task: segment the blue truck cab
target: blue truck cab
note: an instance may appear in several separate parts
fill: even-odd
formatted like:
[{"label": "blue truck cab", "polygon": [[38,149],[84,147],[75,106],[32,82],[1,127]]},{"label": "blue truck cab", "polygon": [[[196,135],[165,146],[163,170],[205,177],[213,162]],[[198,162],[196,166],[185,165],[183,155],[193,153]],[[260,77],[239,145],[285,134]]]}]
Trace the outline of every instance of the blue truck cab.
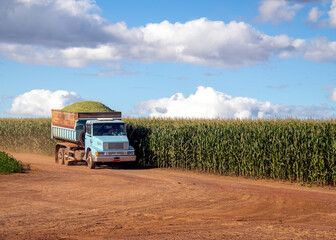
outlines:
[{"label": "blue truck cab", "polygon": [[126,126],[124,122],[119,119],[98,119],[96,120],[88,120],[86,123],[85,144],[85,148],[86,158],[89,166],[91,167],[97,163],[120,162],[126,162],[135,161],[136,157],[135,152],[133,147],[129,145],[129,141],[127,137]]},{"label": "blue truck cab", "polygon": [[133,147],[129,143],[127,135],[125,122],[121,120],[121,112],[95,113],[66,112],[59,110],[52,110],[51,138],[63,141],[57,143],[55,149],[55,163],[70,165],[77,162],[84,162],[92,169],[101,164],[105,164],[113,162],[132,162],[136,161],[136,155]]}]

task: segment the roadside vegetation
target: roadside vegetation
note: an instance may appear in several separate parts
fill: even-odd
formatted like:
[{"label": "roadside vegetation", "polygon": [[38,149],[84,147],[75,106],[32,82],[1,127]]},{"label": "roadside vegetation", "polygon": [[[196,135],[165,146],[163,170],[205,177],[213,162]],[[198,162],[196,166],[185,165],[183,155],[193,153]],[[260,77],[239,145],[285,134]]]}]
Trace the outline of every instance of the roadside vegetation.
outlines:
[{"label": "roadside vegetation", "polygon": [[[139,119],[127,118],[124,119],[128,126],[132,125],[132,132],[128,129],[130,144],[135,147],[140,166],[148,166],[187,169],[226,175],[246,176],[256,178],[267,178],[292,181],[311,184],[330,185],[335,185],[336,179],[336,120],[298,120],[294,119],[278,120],[188,120],[149,119],[145,118]],[[12,152],[30,152],[42,154],[53,155],[56,141],[50,139],[50,125],[51,119],[0,119],[0,149]]]},{"label": "roadside vegetation", "polygon": [[30,166],[28,165],[24,167],[22,163],[14,158],[9,154],[5,152],[0,152],[0,174],[20,173],[30,169]]}]

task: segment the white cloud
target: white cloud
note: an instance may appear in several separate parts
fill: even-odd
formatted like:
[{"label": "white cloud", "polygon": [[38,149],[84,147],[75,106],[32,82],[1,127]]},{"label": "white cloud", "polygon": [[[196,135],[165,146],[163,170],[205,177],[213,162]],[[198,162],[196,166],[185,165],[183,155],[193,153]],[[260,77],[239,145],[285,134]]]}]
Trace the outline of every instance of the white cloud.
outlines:
[{"label": "white cloud", "polygon": [[316,26],[320,28],[325,28],[329,27],[334,28],[336,27],[336,0],[328,0],[324,1],[321,1],[321,3],[325,3],[323,5],[327,4],[326,3],[330,4],[330,9],[327,13],[329,17],[330,18],[324,19],[323,19],[319,21],[320,17],[324,15],[325,12],[323,11],[319,11],[318,7],[313,7],[310,11],[308,16],[308,20]]},{"label": "white cloud", "polygon": [[60,90],[53,92],[49,90],[35,89],[18,96],[14,98],[11,108],[7,111],[9,114],[23,116],[46,117],[51,116],[51,109],[60,109],[67,105],[68,105],[81,100],[81,97],[77,93]]},{"label": "white cloud", "polygon": [[183,23],[178,23],[172,24],[166,21],[159,24],[149,24],[145,27],[141,28],[146,45],[140,50],[141,54],[144,53],[148,61],[155,58],[159,61],[166,61],[183,62],[202,65],[207,65],[219,67],[238,67],[254,65],[264,61],[284,50],[291,48],[292,40],[283,34],[275,37],[269,36],[258,31],[246,23],[233,21],[227,24],[220,21],[210,21],[203,18]]},{"label": "white cloud", "polygon": [[285,51],[280,54],[279,57],[285,58],[302,57],[308,60],[310,60],[318,62],[325,62],[336,63],[336,41],[330,41],[326,38],[324,37],[321,37],[307,41],[303,40],[298,40],[298,39],[293,42],[293,46],[295,46],[295,51]]},{"label": "white cloud", "polygon": [[[145,26],[130,28],[123,22],[112,24],[93,12],[100,10],[93,1],[85,0],[80,1],[70,0],[4,0],[0,5],[0,56],[15,61],[26,64],[62,66],[71,67],[83,67],[91,63],[118,61],[123,60],[138,61],[146,63],[159,62],[187,63],[222,68],[237,68],[261,64],[274,57],[300,57],[305,55],[305,49],[308,45],[305,40],[291,38],[286,35],[271,36],[257,30],[247,23],[234,21],[227,23],[220,21],[211,21],[205,18],[198,19],[182,23],[172,23],[165,21],[158,23],[150,23]],[[265,20],[272,16],[279,20],[289,19],[301,5],[283,0],[262,1],[260,8]]]},{"label": "white cloud", "polygon": [[331,5],[330,10],[328,13],[330,20],[330,26],[332,27],[336,27],[336,0],[333,0]]},{"label": "white cloud", "polygon": [[330,91],[331,91],[330,98],[329,99],[334,102],[336,102],[336,88],[331,88]]},{"label": "white cloud", "polygon": [[316,107],[312,106],[308,107],[298,107],[285,105],[275,104],[268,102],[262,102],[252,98],[242,97],[233,97],[224,93],[216,91],[213,88],[200,86],[197,90],[195,94],[191,94],[189,97],[185,97],[182,93],[175,93],[172,97],[146,101],[137,103],[134,107],[136,114],[146,116],[148,113],[150,117],[179,118],[208,118],[213,119],[217,118],[234,119],[239,119],[274,118],[293,117],[306,118],[310,117],[321,118],[328,118],[333,116],[328,111],[328,107]]},{"label": "white cloud", "polygon": [[104,30],[105,26],[109,25],[107,21],[103,19],[98,15],[93,12],[99,8],[91,1],[85,0],[78,1],[72,0],[1,0],[0,9],[0,41],[3,42],[20,44],[25,45],[39,45],[50,48],[50,47],[63,48],[75,45],[78,46],[95,46],[98,44],[109,42],[113,40],[111,35]]},{"label": "white cloud", "polygon": [[297,4],[291,5],[285,0],[263,0],[260,5],[259,8],[259,14],[258,19],[263,22],[271,21],[274,23],[278,23],[292,20],[295,16],[297,11],[303,7],[302,4]]},{"label": "white cloud", "polygon": [[237,22],[233,21],[227,24],[221,21],[211,21],[203,18],[183,23],[177,23],[173,24],[166,21],[156,24],[148,24],[144,27],[128,29],[124,23],[112,25],[104,29],[113,35],[118,35],[122,41],[100,44],[93,47],[89,46],[71,46],[64,48],[42,47],[38,45],[7,43],[0,43],[0,51],[4,57],[23,63],[36,64],[59,65],[73,67],[82,67],[92,62],[103,61],[114,61],[124,59],[145,62],[179,62],[218,67],[229,68],[234,68],[255,65],[266,61],[270,58],[284,51],[291,51],[296,48],[293,46],[294,40],[285,35],[271,36],[261,33],[248,24],[241,22]]},{"label": "white cloud", "polygon": [[304,51],[304,57],[307,59],[316,61],[321,62],[331,62],[336,63],[336,42],[329,42],[327,38],[318,38],[306,45]]},{"label": "white cloud", "polygon": [[317,7],[313,7],[310,11],[308,16],[308,20],[311,22],[316,23],[318,20],[321,15],[322,17],[322,12],[318,10],[318,8]]}]

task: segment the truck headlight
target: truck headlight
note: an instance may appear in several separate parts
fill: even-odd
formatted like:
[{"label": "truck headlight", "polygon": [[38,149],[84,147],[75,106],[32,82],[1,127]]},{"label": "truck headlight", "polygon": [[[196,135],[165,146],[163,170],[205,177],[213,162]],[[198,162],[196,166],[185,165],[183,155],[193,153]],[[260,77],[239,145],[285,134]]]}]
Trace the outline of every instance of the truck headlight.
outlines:
[{"label": "truck headlight", "polygon": [[127,154],[130,155],[135,155],[135,152],[133,151],[128,151]]},{"label": "truck headlight", "polygon": [[109,154],[105,152],[98,152],[98,156],[102,156],[107,155]]}]

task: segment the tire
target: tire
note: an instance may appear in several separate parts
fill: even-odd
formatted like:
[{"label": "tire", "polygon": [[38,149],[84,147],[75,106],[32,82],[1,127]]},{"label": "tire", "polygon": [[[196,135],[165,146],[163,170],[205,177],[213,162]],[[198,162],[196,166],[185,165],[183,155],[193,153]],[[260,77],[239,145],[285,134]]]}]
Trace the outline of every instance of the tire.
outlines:
[{"label": "tire", "polygon": [[97,164],[93,161],[91,151],[88,152],[88,157],[87,164],[90,169],[95,169],[96,165]]},{"label": "tire", "polygon": [[79,141],[82,146],[85,146],[85,129],[81,130],[81,132],[79,134]]},{"label": "tire", "polygon": [[64,165],[64,148],[60,147],[58,151],[57,160],[59,164]]},{"label": "tire", "polygon": [[56,149],[55,152],[55,163],[58,164],[59,163],[58,158],[58,148],[56,153]]},{"label": "tire", "polygon": [[64,165],[68,165],[66,166],[70,165],[70,162],[68,161],[69,151],[69,150],[70,149],[66,148],[64,150]]}]

